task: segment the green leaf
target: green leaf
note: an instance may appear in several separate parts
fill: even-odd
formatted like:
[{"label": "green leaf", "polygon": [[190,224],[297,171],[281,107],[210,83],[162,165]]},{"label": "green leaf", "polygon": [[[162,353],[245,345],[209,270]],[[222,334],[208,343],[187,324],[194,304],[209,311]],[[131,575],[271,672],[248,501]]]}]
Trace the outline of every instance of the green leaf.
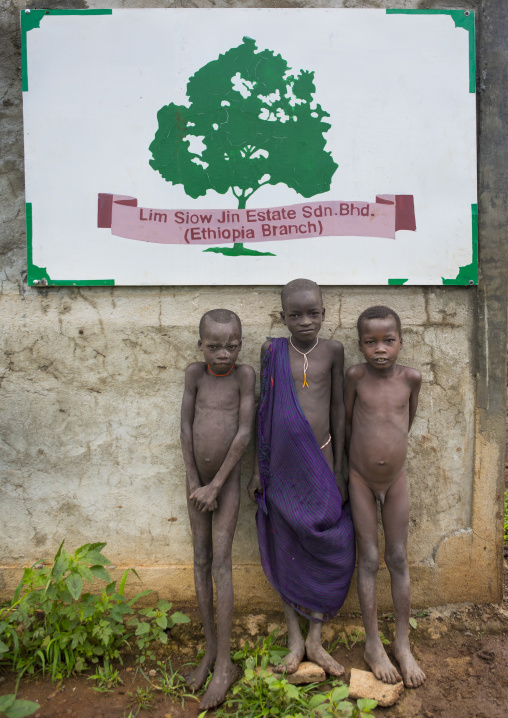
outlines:
[{"label": "green leaf", "polygon": [[1,696],[0,697],[0,711],[4,711],[11,706],[14,702],[16,698],[16,694],[9,694]]},{"label": "green leaf", "polygon": [[57,561],[61,554],[65,539],[63,539],[58,549],[54,559],[55,563]]},{"label": "green leaf", "polygon": [[298,698],[300,694],[300,690],[296,685],[288,684],[285,688],[286,693],[288,697],[292,699],[296,699]]},{"label": "green leaf", "polygon": [[131,606],[137,601],[141,598],[151,593],[151,590],[146,590],[139,593],[133,598],[128,601],[128,605]]},{"label": "green leaf", "polygon": [[149,633],[150,629],[150,627],[148,623],[143,623],[139,622],[135,634],[136,635],[140,636]]},{"label": "green leaf", "polygon": [[159,639],[161,643],[166,644],[167,644],[168,640],[168,637],[166,633],[162,631],[160,632],[159,633]]},{"label": "green leaf", "polygon": [[0,639],[0,653],[4,653],[9,651],[9,647]]},{"label": "green leaf", "polygon": [[314,709],[321,705],[323,703],[328,700],[326,696],[318,694],[318,695],[311,696],[313,697],[309,700],[308,704],[308,708],[310,709]]},{"label": "green leaf", "polygon": [[101,565],[92,565],[89,570],[93,577],[106,581],[111,581],[111,577],[107,570]]},{"label": "green leaf", "polygon": [[104,556],[98,551],[92,551],[87,554],[86,559],[89,564],[96,565],[96,564],[105,565],[111,564],[112,562]]},{"label": "green leaf", "polygon": [[83,579],[79,573],[73,571],[66,577],[65,582],[68,589],[72,597],[77,601],[80,596],[83,584]]},{"label": "green leaf", "polygon": [[182,624],[190,622],[190,618],[187,615],[180,612],[175,612],[170,617],[174,625],[175,624]]},{"label": "green leaf", "polygon": [[131,567],[131,568],[125,570],[122,576],[119,587],[119,591],[118,591],[120,595],[123,595],[125,587],[126,582],[129,572],[133,572],[136,577],[140,580],[140,578],[138,574],[135,569]]},{"label": "green leaf", "polygon": [[374,709],[377,705],[377,701],[373,699],[364,698],[362,699],[358,699],[357,702],[358,708],[362,711],[367,710],[365,711],[370,711]]},{"label": "green leaf", "polygon": [[254,678],[255,674],[254,670],[247,668],[244,673],[246,680],[250,681],[251,680]]},{"label": "green leaf", "polygon": [[353,712],[354,707],[353,706],[350,702],[346,701],[341,701],[337,706],[337,710],[339,710],[343,712],[346,716],[350,716]]},{"label": "green leaf", "polygon": [[418,624],[417,620],[413,617],[411,617],[409,618],[409,622],[410,626],[414,629],[417,629],[418,625]]},{"label": "green leaf", "polygon": [[167,617],[163,615],[156,618],[156,622],[159,627],[164,630],[166,629],[168,624]]},{"label": "green leaf", "polygon": [[156,607],[161,611],[169,611],[172,607],[172,603],[169,602],[165,599],[161,599],[161,600],[157,602]]},{"label": "green leaf", "polygon": [[341,701],[349,695],[349,688],[346,684],[333,689],[330,696],[331,700],[335,703]]},{"label": "green leaf", "polygon": [[5,712],[6,718],[24,718],[31,715],[37,711],[41,707],[38,703],[30,701],[24,700],[16,700],[12,706],[8,708]]},{"label": "green leaf", "polygon": [[81,576],[89,583],[93,583],[94,579],[94,576],[90,569],[86,566],[82,564],[78,565],[77,569]]},{"label": "green leaf", "polygon": [[53,579],[57,582],[59,582],[65,572],[69,567],[69,562],[67,558],[63,556],[59,556],[59,558],[55,562],[51,572]]}]

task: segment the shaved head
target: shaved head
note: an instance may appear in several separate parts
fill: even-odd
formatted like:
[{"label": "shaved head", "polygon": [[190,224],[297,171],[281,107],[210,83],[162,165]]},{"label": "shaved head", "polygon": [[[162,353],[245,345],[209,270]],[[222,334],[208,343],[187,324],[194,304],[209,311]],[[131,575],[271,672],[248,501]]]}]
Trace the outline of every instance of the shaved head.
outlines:
[{"label": "shaved head", "polygon": [[399,335],[401,337],[401,322],[397,313],[389,307],[381,305],[377,305],[368,308],[361,313],[357,322],[357,327],[359,338],[361,338],[362,332],[362,324],[365,320],[378,319],[385,319],[392,316],[395,321]]},{"label": "shaved head", "polygon": [[214,309],[206,312],[201,318],[199,326],[199,336],[202,338],[206,321],[209,320],[222,324],[235,323],[241,338],[242,332],[242,328],[240,319],[237,314],[227,309]]},{"label": "shaved head", "polygon": [[282,288],[281,295],[281,301],[283,308],[289,297],[295,293],[307,291],[318,291],[322,303],[322,294],[321,289],[318,284],[309,279],[299,278],[289,282]]}]

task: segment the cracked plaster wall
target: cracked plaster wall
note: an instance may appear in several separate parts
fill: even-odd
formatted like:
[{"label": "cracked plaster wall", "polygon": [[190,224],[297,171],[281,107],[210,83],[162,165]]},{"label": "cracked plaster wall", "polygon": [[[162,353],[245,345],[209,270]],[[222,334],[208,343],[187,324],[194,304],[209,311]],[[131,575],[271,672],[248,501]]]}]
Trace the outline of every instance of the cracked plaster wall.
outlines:
[{"label": "cracked plaster wall", "polygon": [[[278,318],[280,288],[28,288],[26,282],[20,58],[18,11],[29,3],[0,0],[4,41],[0,50],[2,121],[0,260],[0,484],[1,496],[0,593],[7,595],[19,577],[20,566],[53,555],[63,537],[69,549],[88,541],[107,540],[106,554],[118,565],[136,565],[147,584],[165,595],[183,599],[192,597],[192,546],[185,505],[183,464],[179,444],[179,413],[185,365],[196,359],[197,326],[203,311],[219,306],[231,307],[240,314],[244,325],[243,362],[258,365],[259,348],[265,337],[285,334]],[[490,558],[496,551],[496,538],[487,527],[492,508],[475,499],[475,479],[481,472],[478,462],[492,462],[484,480],[490,488],[497,484],[501,457],[495,429],[481,435],[483,455],[478,455],[477,372],[477,289],[453,287],[324,287],[327,318],[321,334],[344,341],[347,366],[361,360],[356,344],[356,318],[368,304],[390,304],[401,316],[404,333],[403,363],[419,368],[424,379],[418,413],[411,434],[407,466],[411,497],[409,554],[416,602],[427,605],[465,599],[492,600],[499,592],[495,577],[489,587],[469,588],[456,581],[475,559],[474,534],[475,515],[479,515]],[[244,490],[234,549],[237,600],[278,605],[259,568],[253,508]],[[241,6],[430,7],[433,3],[364,1],[328,3],[214,2],[191,3],[187,6]],[[63,2],[58,7],[96,7],[183,6],[187,3],[115,3]],[[252,464],[252,449],[243,461],[242,483],[247,484]],[[382,603],[387,601],[387,572],[382,570]],[[477,3],[461,3],[467,9]]]}]

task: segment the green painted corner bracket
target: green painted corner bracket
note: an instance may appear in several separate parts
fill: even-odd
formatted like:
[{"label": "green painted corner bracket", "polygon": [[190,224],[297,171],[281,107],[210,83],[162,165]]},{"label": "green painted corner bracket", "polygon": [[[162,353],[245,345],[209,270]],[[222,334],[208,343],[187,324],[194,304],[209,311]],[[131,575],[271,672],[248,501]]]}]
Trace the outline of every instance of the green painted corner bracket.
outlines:
[{"label": "green painted corner bracket", "polygon": [[76,15],[112,15],[112,9],[73,10],[75,9],[28,9],[20,10],[21,40],[21,54],[22,76],[22,91],[28,91],[27,41],[27,34],[30,30],[39,28],[42,19],[47,16]]},{"label": "green painted corner bracket", "polygon": [[50,286],[114,286],[115,282],[114,279],[96,280],[52,280],[49,275],[46,267],[40,267],[33,263],[33,243],[32,203],[26,203],[26,218],[27,240],[27,282],[29,286],[43,287]]},{"label": "green painted corner bracket", "polygon": [[471,204],[472,222],[472,262],[459,268],[459,271],[455,279],[448,279],[442,278],[443,285],[478,285],[478,225],[477,204]]},{"label": "green painted corner bracket", "polygon": [[392,278],[388,279],[388,285],[391,286],[403,285],[404,284],[408,281],[408,278]]},{"label": "green painted corner bracket", "polygon": [[475,53],[475,12],[470,10],[450,9],[387,9],[386,14],[434,14],[449,15],[454,22],[456,28],[464,28],[469,34],[469,93],[476,93],[476,76]]}]

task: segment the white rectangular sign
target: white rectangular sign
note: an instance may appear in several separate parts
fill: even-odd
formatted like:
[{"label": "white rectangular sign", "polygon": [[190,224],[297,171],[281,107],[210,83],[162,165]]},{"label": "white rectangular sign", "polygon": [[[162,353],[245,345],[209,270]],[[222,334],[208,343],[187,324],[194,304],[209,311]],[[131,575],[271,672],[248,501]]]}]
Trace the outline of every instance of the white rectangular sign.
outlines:
[{"label": "white rectangular sign", "polygon": [[210,285],[280,284],[304,275],[324,285],[477,283],[474,14],[463,10],[426,11],[325,9],[130,9],[78,11],[39,10],[21,11],[29,284]]}]

